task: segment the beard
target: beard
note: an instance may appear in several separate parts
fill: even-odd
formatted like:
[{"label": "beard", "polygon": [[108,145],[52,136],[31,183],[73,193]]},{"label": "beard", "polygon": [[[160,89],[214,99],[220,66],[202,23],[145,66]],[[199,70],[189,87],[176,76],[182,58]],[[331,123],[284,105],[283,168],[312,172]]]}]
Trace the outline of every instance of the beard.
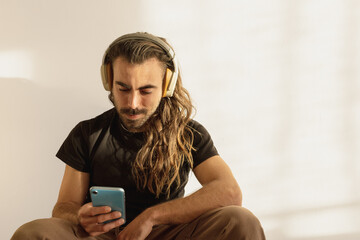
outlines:
[{"label": "beard", "polygon": [[[108,97],[109,97],[109,99],[113,104],[124,127],[130,132],[142,132],[145,130],[146,124],[148,121],[158,109],[161,101],[155,106],[151,107],[148,109],[145,108],[141,109],[135,108],[137,109],[127,108],[125,107],[121,108],[117,103],[112,92],[111,91]],[[132,117],[136,117],[133,120]]]},{"label": "beard", "polygon": [[[128,131],[133,132],[139,132],[144,130],[142,129],[144,125],[148,120],[151,116],[152,114],[153,113],[149,114],[147,109],[143,109],[122,108],[117,111],[122,122]],[[136,119],[132,119],[128,117],[137,117]]]}]

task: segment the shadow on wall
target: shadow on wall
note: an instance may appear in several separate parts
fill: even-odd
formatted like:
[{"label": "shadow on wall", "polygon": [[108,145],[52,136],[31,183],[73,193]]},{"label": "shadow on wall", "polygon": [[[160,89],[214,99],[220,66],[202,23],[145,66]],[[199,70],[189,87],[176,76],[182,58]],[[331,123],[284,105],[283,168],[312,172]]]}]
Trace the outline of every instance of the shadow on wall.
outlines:
[{"label": "shadow on wall", "polygon": [[0,179],[2,183],[2,192],[6,192],[1,199],[1,222],[6,223],[1,225],[0,239],[9,239],[17,227],[26,222],[38,218],[50,217],[52,208],[56,200],[64,168],[64,164],[54,156],[63,141],[71,130],[79,121],[94,116],[106,110],[84,93],[80,94],[74,90],[45,88],[25,79],[7,78],[0,78],[0,88],[1,130],[0,142],[1,146],[0,157]]}]

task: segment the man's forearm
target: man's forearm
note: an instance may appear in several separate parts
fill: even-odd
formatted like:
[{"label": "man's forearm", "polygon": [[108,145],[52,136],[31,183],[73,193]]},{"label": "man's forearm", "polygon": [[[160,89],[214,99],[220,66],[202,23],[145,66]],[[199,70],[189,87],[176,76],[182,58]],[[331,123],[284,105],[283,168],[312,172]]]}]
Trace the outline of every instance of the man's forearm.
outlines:
[{"label": "man's forearm", "polygon": [[152,219],[153,225],[168,224],[177,224],[190,222],[202,214],[210,210],[220,207],[231,205],[241,205],[242,198],[240,189],[237,184],[230,184],[220,181],[215,181],[204,186],[196,192],[184,198],[174,200],[158,205],[152,207],[146,210],[143,214],[149,214],[148,216]]},{"label": "man's forearm", "polygon": [[81,206],[78,204],[70,202],[64,202],[62,203],[56,203],[56,204],[53,209],[52,214],[53,218],[54,217],[65,219],[77,224],[79,223],[78,216],[78,212]]}]

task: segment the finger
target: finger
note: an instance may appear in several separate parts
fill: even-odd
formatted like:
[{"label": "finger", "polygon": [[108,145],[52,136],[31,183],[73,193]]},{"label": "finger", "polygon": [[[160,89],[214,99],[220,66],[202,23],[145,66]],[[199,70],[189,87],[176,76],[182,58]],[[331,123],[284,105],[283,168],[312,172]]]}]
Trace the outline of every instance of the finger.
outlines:
[{"label": "finger", "polygon": [[106,232],[89,232],[87,231],[90,236],[97,236],[102,234]]},{"label": "finger", "polygon": [[124,219],[118,219],[116,220],[115,220],[109,223],[105,224],[103,224],[103,230],[107,232],[110,231],[110,230],[120,226],[124,224],[125,223]]},{"label": "finger", "polygon": [[115,220],[120,218],[121,217],[121,213],[117,211],[115,211],[107,214],[103,214],[96,216],[97,218],[97,223],[103,223],[111,220]]},{"label": "finger", "polygon": [[85,215],[89,215],[88,213],[89,211],[93,206],[91,202],[86,204],[85,204],[80,208],[78,212],[78,216]]},{"label": "finger", "polygon": [[92,207],[88,209],[89,216],[94,216],[102,214],[110,213],[111,212],[111,208],[108,206],[103,206],[99,207]]},{"label": "finger", "polygon": [[93,234],[104,233],[109,231],[114,228],[121,226],[123,223],[124,225],[124,219],[120,219],[113,221],[109,223],[103,224],[93,224],[88,226],[86,230],[89,234]]},{"label": "finger", "polygon": [[96,216],[90,217],[85,217],[81,218],[81,224],[84,225],[96,224],[100,224],[107,221],[117,219],[121,217],[121,213],[117,211],[116,211],[109,213],[105,214],[101,214]]},{"label": "finger", "polygon": [[108,206],[94,207],[93,208],[92,203],[87,203],[89,204],[85,204],[82,208],[80,208],[78,215],[81,217],[95,216],[101,214],[103,214],[111,212],[111,208]]}]

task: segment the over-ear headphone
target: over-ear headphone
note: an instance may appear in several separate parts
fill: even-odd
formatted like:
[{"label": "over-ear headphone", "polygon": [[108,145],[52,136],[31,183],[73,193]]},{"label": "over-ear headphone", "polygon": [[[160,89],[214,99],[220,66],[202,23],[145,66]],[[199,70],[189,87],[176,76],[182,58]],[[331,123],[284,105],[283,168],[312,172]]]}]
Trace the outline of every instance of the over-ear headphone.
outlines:
[{"label": "over-ear headphone", "polygon": [[105,63],[106,58],[109,52],[112,47],[120,42],[128,40],[147,40],[157,45],[162,48],[171,59],[172,63],[173,63],[174,71],[173,71],[168,68],[166,70],[164,82],[164,86],[163,97],[172,97],[176,84],[179,72],[178,62],[173,49],[164,41],[159,38],[149,34],[145,33],[130,33],[132,34],[127,34],[120,37],[113,41],[109,46],[104,54],[101,67],[101,74],[103,85],[106,91],[110,91],[111,89],[110,83],[111,83],[112,74],[111,63]]}]

